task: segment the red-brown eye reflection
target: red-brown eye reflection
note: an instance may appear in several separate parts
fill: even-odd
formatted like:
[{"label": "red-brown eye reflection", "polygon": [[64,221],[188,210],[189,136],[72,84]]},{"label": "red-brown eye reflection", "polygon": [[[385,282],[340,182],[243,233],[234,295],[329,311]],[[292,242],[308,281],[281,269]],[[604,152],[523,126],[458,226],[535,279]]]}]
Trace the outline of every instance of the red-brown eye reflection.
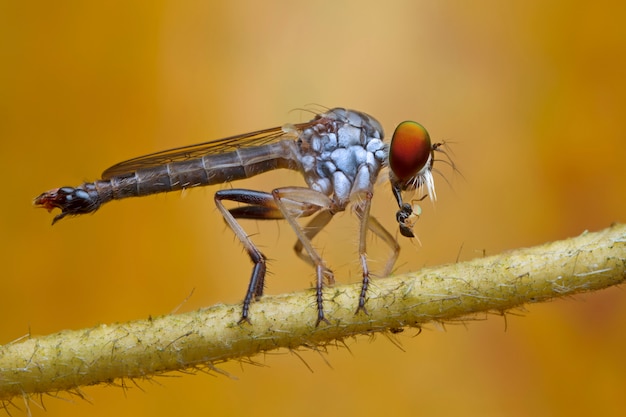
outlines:
[{"label": "red-brown eye reflection", "polygon": [[398,181],[405,182],[416,176],[419,172],[427,163],[433,150],[428,132],[423,126],[416,122],[410,121],[406,121],[399,124],[392,137],[389,152],[389,164],[392,172]]}]

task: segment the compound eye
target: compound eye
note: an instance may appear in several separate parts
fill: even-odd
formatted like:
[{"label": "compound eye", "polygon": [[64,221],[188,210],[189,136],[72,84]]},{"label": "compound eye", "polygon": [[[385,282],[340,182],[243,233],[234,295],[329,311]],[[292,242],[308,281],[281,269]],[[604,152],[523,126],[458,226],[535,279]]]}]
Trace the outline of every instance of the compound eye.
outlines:
[{"label": "compound eye", "polygon": [[392,136],[389,153],[389,165],[394,175],[401,181],[406,181],[414,177],[425,166],[428,161],[432,151],[432,147],[429,135],[426,129],[418,123],[411,121],[404,121],[398,125]]}]

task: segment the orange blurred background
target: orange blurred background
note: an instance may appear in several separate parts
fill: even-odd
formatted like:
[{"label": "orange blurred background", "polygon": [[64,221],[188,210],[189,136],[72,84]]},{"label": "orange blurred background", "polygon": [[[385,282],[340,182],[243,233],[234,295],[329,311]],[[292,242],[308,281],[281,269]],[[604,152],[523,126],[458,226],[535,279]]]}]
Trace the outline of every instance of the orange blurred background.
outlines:
[{"label": "orange blurred background", "polygon": [[[211,197],[216,187],[110,203],[95,215],[65,220],[50,228],[51,215],[31,207],[32,198],[48,189],[95,179],[110,165],[141,154],[308,119],[310,114],[292,110],[315,104],[353,108],[373,114],[390,134],[398,122],[411,118],[425,125],[434,139],[448,141],[461,176],[441,164],[435,206],[426,201],[416,229],[423,246],[404,240],[397,271],[402,272],[564,238],[626,221],[626,117],[626,10],[623,5],[605,7],[597,2],[406,1],[270,2],[148,2],[4,2],[0,16],[1,51],[0,132],[4,155],[0,169],[5,191],[0,208],[2,278],[0,282],[0,345],[30,332],[35,335],[169,313],[182,303],[181,312],[221,302],[236,303],[243,298],[252,266],[215,208]],[[622,415],[626,368],[626,294],[616,288],[567,300],[531,306],[506,317],[492,316],[463,325],[429,326],[416,338],[413,329],[397,335],[404,352],[383,336],[358,338],[322,357],[307,350],[298,353],[315,372],[310,372],[297,356],[284,350],[253,358],[265,367],[230,362],[220,367],[236,377],[172,374],[120,388],[102,385],[82,389],[90,403],[75,397],[70,402],[44,397],[46,412],[31,404],[33,415],[145,415],[438,415],[493,416]],[[245,221],[244,226],[271,260],[267,294],[276,294],[310,287],[314,270],[293,255],[294,234],[285,223]],[[335,220],[317,241],[341,282],[357,282],[356,220],[349,212]],[[279,172],[240,182],[237,186],[268,191],[277,186],[304,184],[297,173]],[[386,182],[376,190],[373,212],[390,230],[396,231],[394,202]],[[383,242],[372,242],[374,259],[384,260]]]}]

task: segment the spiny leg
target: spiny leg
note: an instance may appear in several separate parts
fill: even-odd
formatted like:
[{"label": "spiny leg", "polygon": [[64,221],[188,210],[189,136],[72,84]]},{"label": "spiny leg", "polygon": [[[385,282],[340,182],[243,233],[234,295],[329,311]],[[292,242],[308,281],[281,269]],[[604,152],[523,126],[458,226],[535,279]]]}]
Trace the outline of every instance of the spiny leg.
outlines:
[{"label": "spiny leg", "polygon": [[324,216],[323,215],[317,223],[318,215],[312,221],[315,227],[306,232],[297,221],[296,218],[289,210],[289,205],[300,203],[306,203],[315,206],[318,210],[329,211],[331,215],[337,207],[328,196],[317,191],[302,187],[286,187],[273,190],[272,194],[278,207],[295,232],[301,245],[307,253],[311,263],[315,266],[316,272],[316,300],[318,312],[316,327],[322,322],[331,323],[324,317],[323,302],[323,291],[324,277],[330,282],[334,282],[334,277],[331,270],[327,268],[323,260],[312,244],[311,239],[331,219]]}]

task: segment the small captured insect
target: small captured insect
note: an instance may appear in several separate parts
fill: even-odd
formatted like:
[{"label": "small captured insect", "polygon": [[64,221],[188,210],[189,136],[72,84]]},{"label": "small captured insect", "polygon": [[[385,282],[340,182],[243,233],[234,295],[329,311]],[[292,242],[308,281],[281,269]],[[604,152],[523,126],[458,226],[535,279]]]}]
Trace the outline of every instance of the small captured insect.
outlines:
[{"label": "small captured insect", "polygon": [[[356,312],[367,312],[365,305],[370,276],[366,253],[366,236],[369,231],[379,237],[392,250],[384,270],[384,276],[389,274],[399,254],[399,243],[370,213],[374,185],[381,170],[388,165],[391,187],[399,208],[396,217],[401,235],[414,238],[413,227],[419,213],[402,199],[402,191],[422,190],[434,200],[435,190],[432,169],[439,143],[432,144],[427,130],[417,122],[405,121],[397,127],[389,144],[385,143],[383,129],[377,120],[362,112],[335,107],[318,115],[308,122],[267,129],[214,141],[148,154],[119,163],[105,170],[101,179],[74,187],[65,186],[47,191],[35,198],[34,205],[49,210],[57,208],[62,211],[54,217],[53,224],[66,217],[94,212],[109,201],[241,180],[276,169],[288,169],[301,172],[308,187],[288,186],[265,191],[236,188],[219,190],[214,195],[215,204],[228,225],[243,245],[254,266],[243,304],[240,322],[250,322],[250,304],[263,295],[266,272],[266,259],[236,219],[285,219],[297,235],[296,253],[303,253],[316,270],[316,287],[317,325],[326,321],[323,305],[323,283],[334,284],[334,276],[312,243],[312,239],[328,224],[334,215],[352,204],[359,220],[359,239],[358,254],[362,271],[362,283]],[[304,228],[296,219],[314,216]],[[237,202],[239,206],[228,210],[223,201]]]}]

